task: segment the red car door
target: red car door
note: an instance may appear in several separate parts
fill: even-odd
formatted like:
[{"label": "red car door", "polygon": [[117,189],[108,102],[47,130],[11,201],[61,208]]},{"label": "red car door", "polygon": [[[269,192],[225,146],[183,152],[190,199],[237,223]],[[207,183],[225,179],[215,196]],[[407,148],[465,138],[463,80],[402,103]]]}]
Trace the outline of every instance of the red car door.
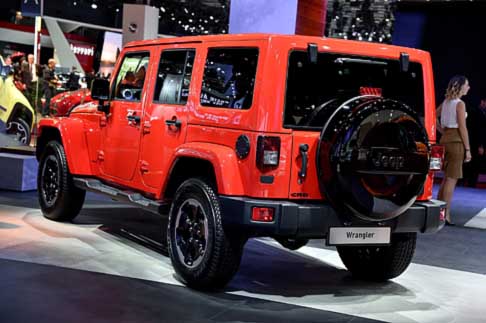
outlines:
[{"label": "red car door", "polygon": [[196,51],[195,47],[188,43],[186,48],[166,46],[157,49],[161,51],[153,71],[156,76],[154,90],[149,93],[151,97],[147,98],[147,108],[144,113],[142,142],[141,167],[142,178],[145,185],[155,188],[160,187],[171,165],[176,148],[184,143],[187,126],[187,110],[195,91],[189,89],[195,89],[192,79],[192,72]]},{"label": "red car door", "polygon": [[100,170],[103,176],[114,179],[128,181],[132,180],[137,166],[140,147],[141,129],[141,120],[143,112],[143,107],[146,99],[147,83],[145,80],[150,77],[149,72],[150,48],[137,48],[136,52],[126,52],[119,66],[118,71],[113,80],[109,114],[107,116],[106,124],[102,129],[102,149],[100,152],[99,160],[101,160]]}]

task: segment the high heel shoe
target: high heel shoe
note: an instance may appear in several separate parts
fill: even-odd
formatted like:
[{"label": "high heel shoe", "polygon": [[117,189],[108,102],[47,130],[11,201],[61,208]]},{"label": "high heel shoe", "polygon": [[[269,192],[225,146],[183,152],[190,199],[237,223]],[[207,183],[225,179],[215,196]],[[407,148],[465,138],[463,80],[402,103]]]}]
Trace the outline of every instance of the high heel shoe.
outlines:
[{"label": "high heel shoe", "polygon": [[446,220],[445,221],[445,225],[448,226],[454,226],[457,225],[453,222]]}]

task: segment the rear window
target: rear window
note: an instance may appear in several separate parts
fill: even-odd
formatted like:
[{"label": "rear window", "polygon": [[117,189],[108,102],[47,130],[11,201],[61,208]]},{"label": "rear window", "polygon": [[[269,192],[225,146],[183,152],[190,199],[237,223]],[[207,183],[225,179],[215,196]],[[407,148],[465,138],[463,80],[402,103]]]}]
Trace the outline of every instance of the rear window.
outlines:
[{"label": "rear window", "polygon": [[202,106],[237,109],[249,109],[252,104],[258,57],[258,48],[209,48],[204,71],[200,101]]},{"label": "rear window", "polygon": [[290,128],[308,128],[314,111],[320,106],[329,101],[347,99],[362,95],[372,94],[403,102],[416,111],[423,122],[424,110],[424,101],[422,67],[419,63],[410,62],[408,72],[402,72],[398,60],[389,60],[366,57],[327,53],[319,53],[316,65],[310,62],[306,51],[292,51],[289,58],[284,126]]}]

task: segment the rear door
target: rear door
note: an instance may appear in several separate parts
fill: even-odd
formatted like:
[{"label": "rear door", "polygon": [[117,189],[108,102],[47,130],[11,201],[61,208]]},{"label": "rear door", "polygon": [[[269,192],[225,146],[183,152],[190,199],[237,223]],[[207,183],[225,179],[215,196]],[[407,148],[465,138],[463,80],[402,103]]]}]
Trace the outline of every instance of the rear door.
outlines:
[{"label": "rear door", "polygon": [[140,166],[143,181],[145,185],[154,188],[160,187],[171,165],[176,148],[184,142],[187,129],[187,110],[190,103],[189,99],[194,93],[193,89],[192,74],[196,51],[194,46],[189,45],[184,48],[173,46],[167,46],[159,47],[160,55],[157,56],[158,63],[154,64],[154,72],[156,79],[154,88],[147,100],[147,107],[144,114],[142,128],[142,148]]}]

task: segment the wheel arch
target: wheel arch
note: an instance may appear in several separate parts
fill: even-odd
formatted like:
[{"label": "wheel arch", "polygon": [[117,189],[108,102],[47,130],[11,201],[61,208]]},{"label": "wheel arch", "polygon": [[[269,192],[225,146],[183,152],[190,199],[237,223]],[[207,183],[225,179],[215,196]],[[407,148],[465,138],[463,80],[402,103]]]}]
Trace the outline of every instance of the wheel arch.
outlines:
[{"label": "wheel arch", "polygon": [[25,121],[26,121],[30,128],[32,130],[34,126],[34,113],[33,109],[29,106],[27,106],[23,103],[19,102],[16,102],[14,106],[10,115],[8,118],[7,123],[17,118],[21,118]]},{"label": "wheel arch", "polygon": [[36,156],[39,161],[48,142],[52,140],[57,140],[63,145],[66,155],[69,170],[72,174],[83,175],[92,175],[92,171],[90,163],[89,154],[87,143],[84,130],[84,125],[81,120],[73,119],[43,119],[40,123],[38,129],[38,134],[36,150]]},{"label": "wheel arch", "polygon": [[214,144],[204,143],[193,143],[184,145],[177,150],[163,189],[163,198],[172,198],[179,185],[185,180],[192,177],[202,177],[209,181],[209,182],[219,194],[230,195],[244,195],[243,186],[238,166],[237,159],[233,149],[228,147]]}]

